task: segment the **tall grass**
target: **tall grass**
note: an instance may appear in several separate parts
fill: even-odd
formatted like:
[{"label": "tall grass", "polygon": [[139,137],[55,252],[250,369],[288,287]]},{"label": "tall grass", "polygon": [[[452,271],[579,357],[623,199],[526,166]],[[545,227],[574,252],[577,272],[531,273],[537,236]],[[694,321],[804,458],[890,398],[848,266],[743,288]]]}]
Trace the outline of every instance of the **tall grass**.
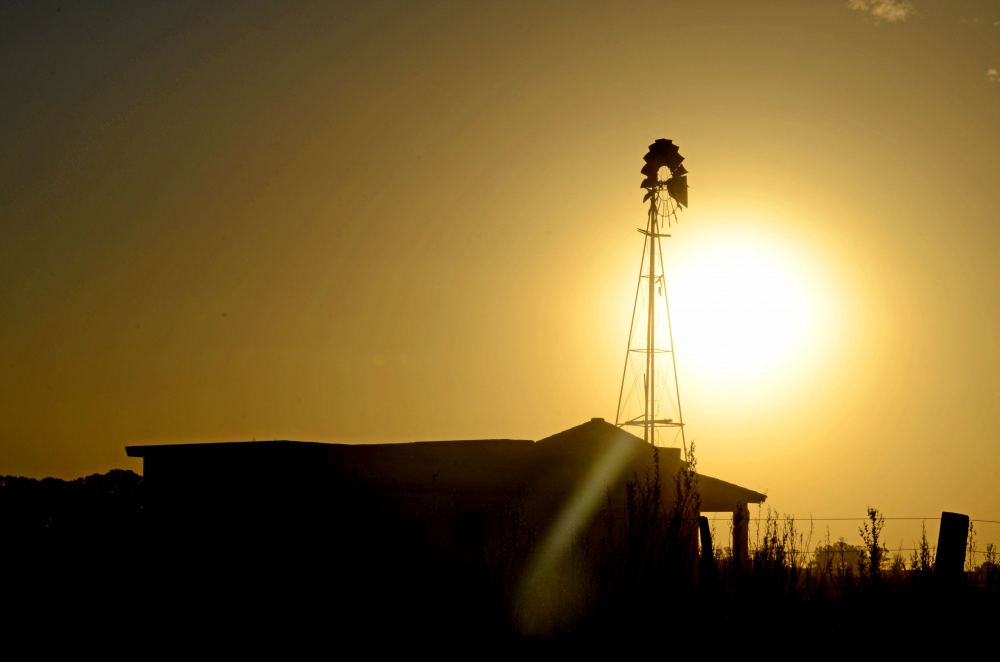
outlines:
[{"label": "tall grass", "polygon": [[[736,558],[730,545],[716,545],[710,552],[699,550],[697,474],[693,448],[675,476],[660,476],[658,456],[654,457],[654,469],[626,480],[623,503],[614,504],[609,491],[604,510],[575,542],[570,559],[546,591],[537,585],[537,596],[544,596],[546,608],[557,609],[561,595],[574,602],[571,609],[562,609],[557,628],[535,629],[532,634],[591,645],[605,633],[658,628],[668,624],[708,635],[714,626],[724,625],[733,637],[777,625],[804,640],[840,633],[870,639],[893,627],[941,633],[968,624],[1000,621],[1000,549],[987,544],[984,564],[967,573],[961,587],[942,587],[933,575],[934,552],[924,527],[910,559],[890,552],[884,541],[884,515],[870,506],[854,540],[832,539],[829,531],[814,544],[815,526],[811,518],[804,524],[769,507],[752,524],[746,558]],[[962,605],[977,605],[975,615],[964,614]],[[533,529],[520,520],[520,533]]]}]

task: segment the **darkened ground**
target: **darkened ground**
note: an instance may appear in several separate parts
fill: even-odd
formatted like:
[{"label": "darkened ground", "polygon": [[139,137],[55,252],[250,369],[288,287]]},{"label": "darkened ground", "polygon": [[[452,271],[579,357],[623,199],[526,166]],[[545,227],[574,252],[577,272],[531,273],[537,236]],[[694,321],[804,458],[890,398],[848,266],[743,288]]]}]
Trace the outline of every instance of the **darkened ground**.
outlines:
[{"label": "darkened ground", "polygon": [[637,476],[628,481],[624,503],[607,505],[588,526],[560,545],[550,542],[554,523],[535,516],[521,494],[511,494],[503,509],[488,515],[451,511],[446,504],[427,512],[400,512],[361,492],[328,494],[336,503],[323,522],[289,516],[261,527],[227,521],[161,530],[144,520],[142,477],[124,470],[70,481],[0,478],[0,560],[4,569],[2,631],[7,647],[83,651],[129,646],[152,652],[313,652],[360,645],[366,650],[494,657],[511,654],[535,656],[661,654],[681,650],[710,654],[731,650],[764,656],[897,653],[944,642],[962,651],[986,644],[1000,617],[1000,572],[993,562],[952,578],[934,574],[930,557],[891,562],[877,538],[877,512],[866,537],[805,556],[795,521],[772,517],[753,535],[746,563],[736,563],[726,549],[700,555],[689,492],[693,475],[681,473],[672,484]]}]

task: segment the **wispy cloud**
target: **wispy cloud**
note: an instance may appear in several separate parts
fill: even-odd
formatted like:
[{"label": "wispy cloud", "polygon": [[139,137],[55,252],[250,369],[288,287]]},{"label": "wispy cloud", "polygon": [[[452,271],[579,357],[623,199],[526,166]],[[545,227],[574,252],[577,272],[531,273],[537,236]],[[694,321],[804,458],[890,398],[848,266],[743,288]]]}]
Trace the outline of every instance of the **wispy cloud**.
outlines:
[{"label": "wispy cloud", "polygon": [[987,79],[993,82],[1000,82],[1000,71],[996,68],[989,68],[986,72]]},{"label": "wispy cloud", "polygon": [[907,0],[847,0],[847,4],[850,9],[867,13],[874,17],[878,20],[893,23],[904,21],[914,12],[913,4]]}]

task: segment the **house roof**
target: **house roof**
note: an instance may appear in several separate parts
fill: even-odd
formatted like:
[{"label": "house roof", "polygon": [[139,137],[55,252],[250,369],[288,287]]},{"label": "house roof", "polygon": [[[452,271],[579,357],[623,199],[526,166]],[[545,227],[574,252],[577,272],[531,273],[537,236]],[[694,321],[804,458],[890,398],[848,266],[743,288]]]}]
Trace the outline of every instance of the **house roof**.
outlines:
[{"label": "house roof", "polygon": [[[658,462],[662,476],[672,477],[684,463],[677,448],[660,448],[654,461],[653,449],[642,440],[601,419],[594,419],[537,441],[505,439],[418,442],[387,444],[340,444],[283,440],[134,446],[126,447],[127,456],[144,458],[147,480],[166,480],[169,475],[204,473],[214,478],[239,474],[327,476],[333,480],[351,475],[384,493],[415,498],[431,490],[478,501],[506,497],[524,488],[555,504],[585,478],[604,482],[612,489],[630,476],[644,476]],[[731,512],[737,504],[761,503],[767,498],[764,494],[703,474],[697,476],[703,512]]]}]

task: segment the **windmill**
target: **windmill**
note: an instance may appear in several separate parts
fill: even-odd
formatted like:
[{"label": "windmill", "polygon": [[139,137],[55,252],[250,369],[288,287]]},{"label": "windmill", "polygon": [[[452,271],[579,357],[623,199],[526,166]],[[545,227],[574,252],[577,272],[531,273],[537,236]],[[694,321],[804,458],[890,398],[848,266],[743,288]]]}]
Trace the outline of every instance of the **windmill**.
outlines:
[{"label": "windmill", "polygon": [[642,437],[648,443],[659,446],[676,446],[678,439],[686,454],[687,450],[675,362],[661,239],[670,235],[662,232],[664,224],[668,229],[677,221],[679,209],[688,207],[687,173],[677,146],[667,139],[658,139],[648,148],[641,171],[644,178],[640,185],[646,192],[643,201],[649,203],[646,228],[636,228],[645,237],[616,417],[616,426],[642,428]]}]

